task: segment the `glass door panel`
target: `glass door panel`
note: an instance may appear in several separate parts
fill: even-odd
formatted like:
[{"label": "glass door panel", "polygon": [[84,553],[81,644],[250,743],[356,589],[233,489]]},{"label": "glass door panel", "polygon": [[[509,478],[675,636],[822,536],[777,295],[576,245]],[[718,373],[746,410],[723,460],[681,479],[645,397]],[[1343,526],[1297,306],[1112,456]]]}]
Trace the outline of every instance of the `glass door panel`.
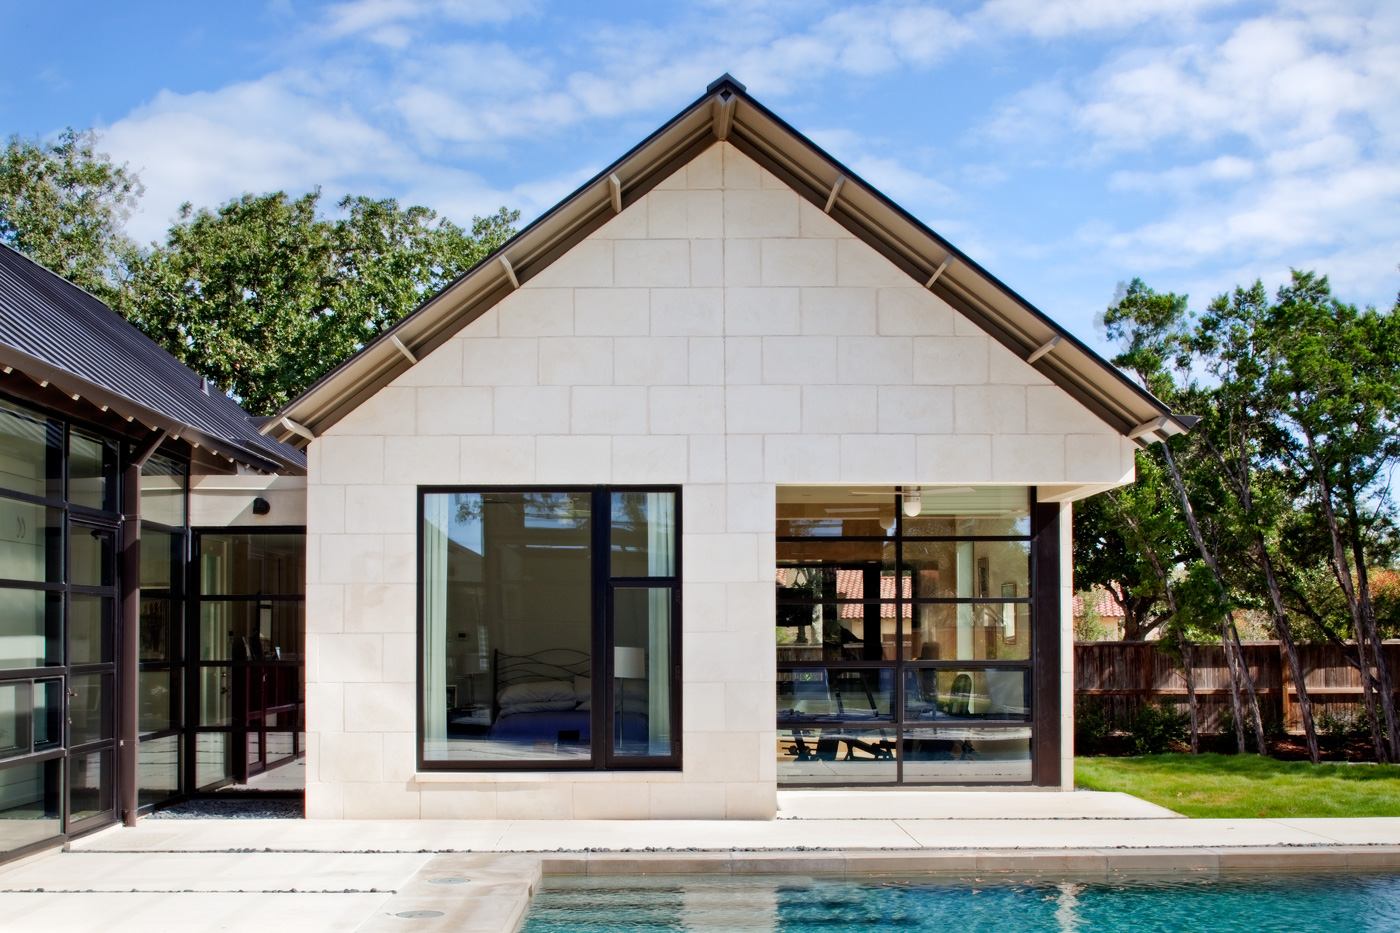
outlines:
[{"label": "glass door panel", "polygon": [[613,590],[612,630],[613,636],[613,754],[617,757],[663,757],[672,754],[671,677],[672,588],[668,587],[643,588],[618,587]]}]

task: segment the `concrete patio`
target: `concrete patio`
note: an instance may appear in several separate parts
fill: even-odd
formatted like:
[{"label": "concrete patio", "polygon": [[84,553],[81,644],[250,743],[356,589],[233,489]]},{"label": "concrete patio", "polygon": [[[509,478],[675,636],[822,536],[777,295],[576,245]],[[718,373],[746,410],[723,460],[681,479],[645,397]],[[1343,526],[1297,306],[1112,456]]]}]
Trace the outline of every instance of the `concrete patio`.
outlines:
[{"label": "concrete patio", "polygon": [[778,821],[435,821],[145,820],[133,829],[114,828],[74,842],[70,851],[35,857],[0,869],[0,911],[9,929],[44,931],[246,931],[455,930],[510,932],[518,925],[540,876],[555,873],[770,873],[825,874],[1016,871],[1101,877],[1123,872],[1265,870],[1400,870],[1400,819],[1191,820],[1126,795],[1097,793],[953,792],[942,793],[805,791],[781,793]]}]

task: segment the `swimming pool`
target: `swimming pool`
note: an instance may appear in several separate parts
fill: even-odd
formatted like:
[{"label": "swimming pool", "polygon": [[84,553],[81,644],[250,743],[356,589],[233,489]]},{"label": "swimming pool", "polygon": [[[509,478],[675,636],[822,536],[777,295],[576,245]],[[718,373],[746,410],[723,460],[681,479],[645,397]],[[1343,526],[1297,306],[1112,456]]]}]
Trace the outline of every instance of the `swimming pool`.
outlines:
[{"label": "swimming pool", "polygon": [[1400,930],[1400,875],[1354,875],[1180,876],[1129,880],[1048,880],[1011,876],[968,877],[957,879],[878,877],[856,881],[767,876],[751,879],[676,877],[551,877],[536,895],[521,933],[597,933],[623,931],[822,933],[887,930],[903,933],[1158,933],[1392,933]]}]

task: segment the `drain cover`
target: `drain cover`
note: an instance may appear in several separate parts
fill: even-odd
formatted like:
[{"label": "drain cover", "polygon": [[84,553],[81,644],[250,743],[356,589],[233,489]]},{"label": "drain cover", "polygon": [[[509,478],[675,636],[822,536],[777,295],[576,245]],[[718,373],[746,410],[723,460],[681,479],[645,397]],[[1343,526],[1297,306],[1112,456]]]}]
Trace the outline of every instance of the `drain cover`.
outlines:
[{"label": "drain cover", "polygon": [[443,877],[441,878],[428,879],[428,883],[435,884],[441,884],[446,885],[468,883],[471,879],[459,877]]},{"label": "drain cover", "polygon": [[409,910],[396,913],[397,917],[408,919],[433,918],[444,916],[444,912],[433,910]]}]

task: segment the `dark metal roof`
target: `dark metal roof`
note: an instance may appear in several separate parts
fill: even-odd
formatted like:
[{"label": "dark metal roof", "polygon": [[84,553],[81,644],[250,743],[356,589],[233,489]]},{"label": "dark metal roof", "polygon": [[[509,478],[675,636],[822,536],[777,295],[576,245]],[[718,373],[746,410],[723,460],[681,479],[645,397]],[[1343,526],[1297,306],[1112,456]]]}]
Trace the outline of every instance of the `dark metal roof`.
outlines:
[{"label": "dark metal roof", "polygon": [[260,434],[248,415],[236,402],[172,356],[100,300],[9,247],[0,247],[0,362],[92,402],[243,463],[268,471],[304,472],[306,456],[296,448]]}]

